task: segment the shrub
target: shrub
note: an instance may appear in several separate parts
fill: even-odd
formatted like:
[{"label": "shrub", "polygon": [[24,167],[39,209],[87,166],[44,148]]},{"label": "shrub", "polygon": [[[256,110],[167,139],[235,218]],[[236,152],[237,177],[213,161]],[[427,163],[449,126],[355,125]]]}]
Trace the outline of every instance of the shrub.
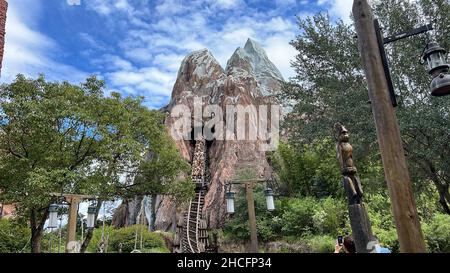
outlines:
[{"label": "shrub", "polygon": [[423,225],[423,228],[429,252],[448,253],[450,252],[450,215],[442,214],[436,214],[430,223]]},{"label": "shrub", "polygon": [[[110,226],[106,227],[104,232],[106,238],[109,233],[108,244],[108,252],[119,252],[120,250],[124,253],[129,253],[135,249],[135,243],[137,249],[143,252],[150,253],[164,253],[169,252],[166,246],[162,235],[154,232],[150,232],[146,226],[138,225],[117,229]],[[94,231],[93,237],[89,245],[88,250],[90,252],[96,252],[100,241],[101,240],[102,228],[99,228]],[[142,234],[142,251],[140,248],[141,236]],[[135,237],[137,232],[137,238]]]},{"label": "shrub", "polygon": [[[149,252],[153,248],[161,248],[165,247],[164,240],[160,234],[155,233],[148,231],[147,226],[136,225],[115,230],[114,229],[113,235],[110,239],[109,245],[111,246],[111,250],[117,252],[118,252],[121,247],[122,252],[128,253],[134,250],[135,242],[139,250],[140,246],[141,237],[142,235],[143,252]],[[137,244],[136,241],[136,232],[137,234]]]},{"label": "shrub", "polygon": [[308,234],[312,232],[314,227],[314,222],[313,218],[316,211],[319,207],[318,201],[313,198],[308,197],[300,199],[290,199],[286,210],[282,214],[282,220],[284,224],[282,228],[283,234],[287,236],[291,235]]},{"label": "shrub", "polygon": [[[92,238],[88,246],[87,251],[88,252],[92,253],[96,253],[98,251],[98,247],[101,240],[102,234],[102,227],[94,229]],[[105,226],[104,233],[105,239],[105,241],[107,237],[110,243],[114,234],[115,229],[111,226]],[[108,252],[112,249],[108,248]],[[109,239],[108,237],[109,234]]]},{"label": "shrub", "polygon": [[399,252],[399,244],[395,225],[393,216],[391,211],[390,204],[390,199],[386,192],[383,194],[379,193],[377,194],[370,194],[366,195],[365,200],[367,201],[366,208],[368,212],[369,218],[371,222],[372,230],[373,234],[379,239],[381,246],[389,248],[393,252]]},{"label": "shrub", "polygon": [[308,243],[311,247],[311,251],[315,253],[333,253],[336,239],[335,238],[328,235],[318,235],[308,238]]},{"label": "shrub", "polygon": [[29,245],[29,241],[31,236],[31,232],[28,227],[15,222],[12,220],[0,219],[0,253],[14,253],[21,252],[25,249],[28,250],[27,246]]},{"label": "shrub", "polygon": [[321,230],[322,233],[329,234],[333,236],[337,236],[337,235],[342,233],[342,229],[348,222],[348,214],[346,205],[343,201],[329,197],[322,200],[321,203],[321,210],[323,213],[323,219],[321,222],[321,226],[316,226],[317,229]]}]

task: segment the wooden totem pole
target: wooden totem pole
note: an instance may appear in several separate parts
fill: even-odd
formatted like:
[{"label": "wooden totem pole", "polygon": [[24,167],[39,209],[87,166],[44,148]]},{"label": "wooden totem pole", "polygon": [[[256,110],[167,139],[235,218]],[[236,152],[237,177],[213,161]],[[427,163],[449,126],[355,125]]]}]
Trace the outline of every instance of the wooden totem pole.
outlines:
[{"label": "wooden totem pole", "polygon": [[349,142],[348,143],[349,138],[347,129],[340,123],[336,123],[334,127],[335,131],[335,135],[337,142],[336,148],[337,152],[337,157],[339,161],[342,175],[343,175],[343,184],[348,200],[348,205],[349,215],[353,236],[355,243],[357,253],[367,253],[372,251],[370,242],[373,241],[373,238],[370,221],[366,210],[362,200],[363,192],[359,177],[357,175],[357,170],[354,164],[352,156],[352,151],[353,149]]}]

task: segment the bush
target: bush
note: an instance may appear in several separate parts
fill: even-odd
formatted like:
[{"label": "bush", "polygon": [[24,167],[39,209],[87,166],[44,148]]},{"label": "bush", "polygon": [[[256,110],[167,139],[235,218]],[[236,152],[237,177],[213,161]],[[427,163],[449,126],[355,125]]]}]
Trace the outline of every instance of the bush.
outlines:
[{"label": "bush", "polygon": [[315,253],[333,253],[334,251],[335,243],[336,239],[335,238],[328,235],[319,235],[308,238],[308,243],[311,247],[311,251]]},{"label": "bush", "polygon": [[322,233],[329,234],[336,237],[337,235],[342,234],[342,229],[348,222],[348,214],[346,205],[343,201],[329,197],[321,201],[321,208],[320,212],[322,213],[322,221],[315,223],[315,228]]},{"label": "bush", "polygon": [[[98,247],[101,240],[102,232],[102,227],[94,229],[92,238],[88,246],[87,251],[88,252],[92,253],[96,253],[98,251]],[[115,229],[111,226],[105,226],[104,233],[105,239],[105,241],[109,234],[109,243],[110,243],[114,234]],[[108,248],[108,252],[112,249]]]},{"label": "bush", "polygon": [[450,215],[442,214],[436,214],[430,223],[423,225],[423,229],[429,252],[448,253],[450,252]]},{"label": "bush", "polygon": [[368,212],[369,218],[371,222],[373,234],[378,237],[381,245],[388,248],[393,252],[399,252],[399,244],[397,235],[396,228],[390,206],[390,199],[385,192],[385,194],[378,193],[376,194],[366,195],[365,200],[367,201],[366,208]]},{"label": "bush", "polygon": [[283,235],[290,236],[307,236],[311,234],[329,234],[333,236],[336,236],[341,233],[347,221],[347,211],[344,202],[331,198],[331,197],[321,200],[309,197],[298,199],[290,199],[283,208],[284,211],[281,216],[283,225],[282,229]]},{"label": "bush", "polygon": [[[129,253],[135,249],[135,245],[136,243],[136,248],[142,252],[149,253],[165,253],[169,252],[166,246],[162,235],[158,233],[148,231],[148,227],[141,225],[132,226],[118,229],[115,229],[110,226],[106,227],[104,232],[106,238],[109,233],[108,246],[108,252],[119,252],[120,250],[124,253]],[[94,231],[93,237],[89,245],[88,250],[90,252],[97,252],[98,245],[101,239],[102,228],[99,228]],[[142,251],[140,248],[141,236],[142,234]],[[137,233],[137,242],[136,239],[136,231]]]},{"label": "bush", "polygon": [[316,199],[309,197],[299,199],[291,199],[288,203],[285,209],[286,209],[282,214],[282,222],[284,223],[282,229],[283,234],[287,236],[291,235],[308,234],[312,233],[314,229],[314,216],[319,207],[319,205]]},{"label": "bush", "polygon": [[31,231],[28,227],[15,222],[12,220],[0,219],[0,253],[14,253],[21,252],[24,250],[29,251],[29,243],[31,235]]}]

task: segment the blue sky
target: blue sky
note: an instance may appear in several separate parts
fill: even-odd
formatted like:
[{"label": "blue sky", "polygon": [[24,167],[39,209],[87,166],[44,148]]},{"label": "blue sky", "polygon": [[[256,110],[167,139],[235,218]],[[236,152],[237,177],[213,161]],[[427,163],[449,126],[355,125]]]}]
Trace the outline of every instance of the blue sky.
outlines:
[{"label": "blue sky", "polygon": [[192,51],[207,47],[223,66],[237,47],[243,46],[249,36],[262,44],[268,55],[286,79],[293,75],[293,71],[289,63],[297,52],[288,44],[298,33],[295,16],[304,17],[326,9],[331,16],[348,21],[353,0],[9,0],[9,6],[6,30],[5,54],[0,82],[10,82],[19,73],[34,77],[42,72],[49,80],[67,80],[73,83],[80,83],[89,75],[95,74],[106,81],[108,91],[118,91],[125,95],[137,95],[145,97],[145,104],[151,108],[158,108],[168,103],[180,63],[185,55]]}]

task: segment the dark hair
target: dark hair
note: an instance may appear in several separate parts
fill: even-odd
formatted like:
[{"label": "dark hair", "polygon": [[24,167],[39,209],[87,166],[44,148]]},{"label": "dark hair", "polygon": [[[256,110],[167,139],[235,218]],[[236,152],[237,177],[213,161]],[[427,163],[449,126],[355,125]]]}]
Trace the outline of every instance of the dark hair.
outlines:
[{"label": "dark hair", "polygon": [[346,236],[344,239],[343,244],[345,248],[348,253],[356,253],[356,250],[355,243],[352,236],[350,235],[351,236]]}]

